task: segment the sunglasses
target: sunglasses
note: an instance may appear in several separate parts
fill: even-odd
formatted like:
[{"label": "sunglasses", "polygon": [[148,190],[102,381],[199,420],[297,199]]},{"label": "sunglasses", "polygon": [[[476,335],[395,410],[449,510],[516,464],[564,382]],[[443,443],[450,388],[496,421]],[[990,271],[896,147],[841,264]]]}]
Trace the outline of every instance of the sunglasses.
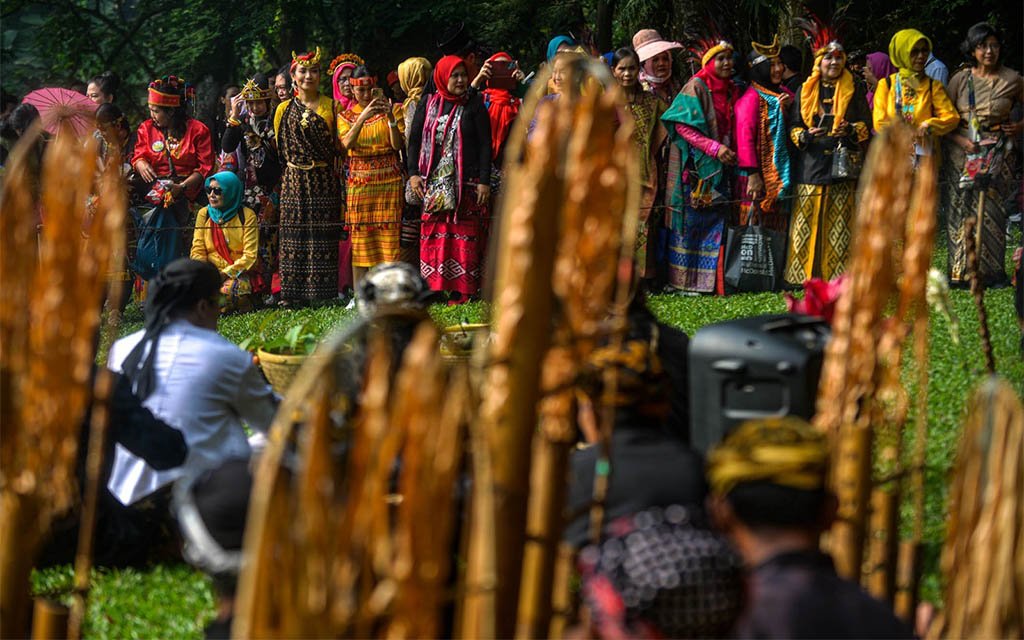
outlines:
[{"label": "sunglasses", "polygon": [[223,191],[221,187],[207,187],[206,192],[211,195],[222,195]]}]

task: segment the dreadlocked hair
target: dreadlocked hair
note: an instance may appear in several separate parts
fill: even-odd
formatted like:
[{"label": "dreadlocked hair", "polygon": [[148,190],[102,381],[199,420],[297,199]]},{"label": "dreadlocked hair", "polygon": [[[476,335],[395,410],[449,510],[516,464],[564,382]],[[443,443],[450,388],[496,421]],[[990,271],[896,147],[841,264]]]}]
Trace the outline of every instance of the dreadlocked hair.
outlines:
[{"label": "dreadlocked hair", "polygon": [[182,258],[169,263],[149,284],[149,293],[144,312],[144,334],[142,339],[127,356],[122,367],[125,376],[129,379],[137,396],[144,401],[155,389],[155,362],[159,337],[168,324],[191,310],[202,300],[211,298],[219,292],[221,285],[221,277],[219,272],[211,263]]}]

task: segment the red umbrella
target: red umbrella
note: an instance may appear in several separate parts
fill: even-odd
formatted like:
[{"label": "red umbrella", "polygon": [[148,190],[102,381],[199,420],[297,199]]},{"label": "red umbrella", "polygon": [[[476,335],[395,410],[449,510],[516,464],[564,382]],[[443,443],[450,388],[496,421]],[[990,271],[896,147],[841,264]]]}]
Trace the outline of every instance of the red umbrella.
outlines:
[{"label": "red umbrella", "polygon": [[81,138],[93,130],[95,124],[94,120],[95,112],[98,106],[84,95],[64,88],[43,88],[30,92],[22,102],[34,105],[39,111],[43,126],[50,134],[57,134],[63,124],[69,125],[77,137]]}]

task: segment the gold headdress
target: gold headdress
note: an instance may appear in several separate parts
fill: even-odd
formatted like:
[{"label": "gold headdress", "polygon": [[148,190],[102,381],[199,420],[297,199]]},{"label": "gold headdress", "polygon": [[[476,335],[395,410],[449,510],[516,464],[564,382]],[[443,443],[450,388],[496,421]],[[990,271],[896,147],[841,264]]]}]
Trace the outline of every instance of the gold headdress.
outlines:
[{"label": "gold headdress", "polygon": [[292,55],[293,64],[309,68],[312,67],[319,66],[321,61],[322,55],[321,49],[318,45],[314,52],[297,55],[293,50]]},{"label": "gold headdress", "polygon": [[752,67],[771,58],[778,57],[780,52],[780,47],[777,33],[773,38],[771,45],[766,45],[751,41],[751,48],[759,55],[749,62]]},{"label": "gold headdress", "polygon": [[352,53],[343,53],[333,59],[330,63],[328,69],[328,73],[333,75],[333,74],[338,67],[344,64],[352,66],[352,67],[365,66],[365,62],[359,55]]},{"label": "gold headdress", "polygon": [[247,102],[252,102],[264,100],[269,100],[271,97],[271,91],[269,87],[265,88],[260,87],[255,78],[250,78],[243,87],[240,92],[242,99]]}]

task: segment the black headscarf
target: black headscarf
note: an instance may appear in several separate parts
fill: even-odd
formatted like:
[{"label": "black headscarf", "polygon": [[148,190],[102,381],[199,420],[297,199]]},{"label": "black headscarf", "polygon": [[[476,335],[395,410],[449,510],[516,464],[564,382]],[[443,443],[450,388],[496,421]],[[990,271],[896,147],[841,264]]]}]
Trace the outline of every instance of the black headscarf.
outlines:
[{"label": "black headscarf", "polygon": [[219,292],[221,284],[221,274],[211,263],[182,258],[169,263],[150,281],[149,292],[144,311],[144,336],[125,359],[122,368],[140,400],[145,400],[156,388],[155,367],[158,340],[163,330],[170,322],[191,309],[201,300],[211,298]]},{"label": "black headscarf", "polygon": [[780,89],[779,85],[772,83],[771,78],[770,69],[773,58],[769,57],[762,60],[758,63],[754,64],[755,60],[762,57],[757,51],[751,51],[748,55],[749,75],[750,81],[774,92],[778,92]]}]

